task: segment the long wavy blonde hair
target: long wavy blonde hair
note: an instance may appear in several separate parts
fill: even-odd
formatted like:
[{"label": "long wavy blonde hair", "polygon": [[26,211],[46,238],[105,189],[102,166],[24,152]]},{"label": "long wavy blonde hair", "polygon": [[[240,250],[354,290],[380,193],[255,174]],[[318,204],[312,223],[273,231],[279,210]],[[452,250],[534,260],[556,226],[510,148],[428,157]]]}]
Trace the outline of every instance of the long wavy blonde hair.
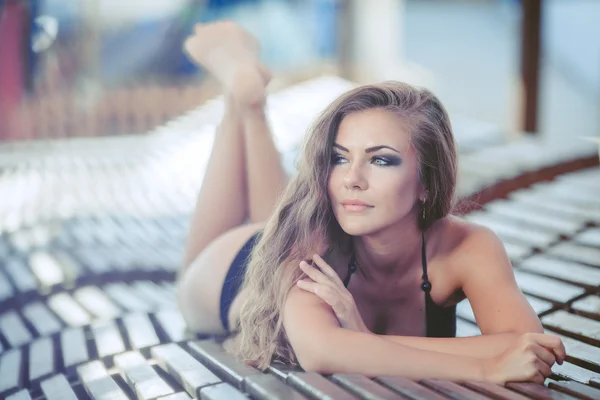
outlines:
[{"label": "long wavy blonde hair", "polygon": [[328,179],[331,167],[332,149],[340,123],[348,114],[374,108],[382,108],[393,112],[406,123],[419,163],[419,178],[428,192],[427,201],[424,205],[426,218],[420,222],[423,229],[451,212],[456,180],[456,157],[455,146],[448,115],[441,103],[431,92],[399,82],[385,82],[380,84],[361,86],[342,95],[324,110],[309,131],[298,161],[298,172],[287,186],[252,253],[243,284],[247,297],[240,310],[239,333],[225,345],[233,354],[260,369],[265,369],[275,359],[292,364],[298,363],[283,327],[282,312],[288,293],[302,275],[297,263],[315,253],[325,255],[333,251],[342,251],[348,243],[349,236],[343,232],[333,213],[327,191]]}]

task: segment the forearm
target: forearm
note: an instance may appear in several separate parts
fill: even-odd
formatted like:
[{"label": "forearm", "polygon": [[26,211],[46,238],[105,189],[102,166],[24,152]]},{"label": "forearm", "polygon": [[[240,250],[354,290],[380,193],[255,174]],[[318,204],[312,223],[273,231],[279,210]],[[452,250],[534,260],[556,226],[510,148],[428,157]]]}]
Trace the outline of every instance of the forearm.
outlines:
[{"label": "forearm", "polygon": [[[302,365],[305,369],[324,373],[341,373],[360,374],[369,376],[388,375],[396,375],[416,379],[435,378],[453,380],[482,380],[481,361],[475,358],[457,355],[453,355],[410,347],[402,344],[393,342],[376,335],[343,329],[334,329],[329,334],[321,336],[318,344],[309,349],[305,347],[305,358],[297,354]],[[306,351],[310,351],[312,357],[306,357]]]},{"label": "forearm", "polygon": [[483,359],[490,358],[500,355],[514,343],[518,336],[517,333],[507,333],[484,335],[479,336],[456,338],[436,338],[405,336],[377,335],[388,341],[418,349],[432,351],[446,354],[464,356]]}]

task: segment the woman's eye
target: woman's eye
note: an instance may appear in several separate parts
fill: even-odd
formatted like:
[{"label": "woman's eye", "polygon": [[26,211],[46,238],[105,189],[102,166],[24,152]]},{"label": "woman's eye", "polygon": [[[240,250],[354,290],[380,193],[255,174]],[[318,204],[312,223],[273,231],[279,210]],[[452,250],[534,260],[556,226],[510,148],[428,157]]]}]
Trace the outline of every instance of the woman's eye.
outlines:
[{"label": "woman's eye", "polygon": [[372,164],[380,166],[396,166],[400,164],[400,159],[393,157],[381,156],[377,156],[372,158]]},{"label": "woman's eye", "polygon": [[373,161],[373,164],[382,166],[389,165],[390,165],[390,161],[388,159],[381,157],[374,157],[372,163]]},{"label": "woman's eye", "polygon": [[346,160],[344,157],[338,154],[332,156],[332,164],[340,164],[345,162]]}]

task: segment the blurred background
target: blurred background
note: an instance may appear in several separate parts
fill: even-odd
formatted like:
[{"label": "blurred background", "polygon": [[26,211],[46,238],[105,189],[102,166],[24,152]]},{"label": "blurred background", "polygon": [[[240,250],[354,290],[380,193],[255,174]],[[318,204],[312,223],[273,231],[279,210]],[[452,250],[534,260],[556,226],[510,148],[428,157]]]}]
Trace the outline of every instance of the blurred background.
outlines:
[{"label": "blurred background", "polygon": [[546,0],[542,1],[492,0],[239,0],[74,0],[1,0],[0,5],[0,69],[1,141],[143,133],[180,115],[218,93],[218,88],[208,83],[203,72],[190,63],[182,53],[181,44],[195,23],[228,18],[240,23],[257,36],[262,45],[263,60],[273,69],[277,79],[272,90],[324,74],[335,74],[358,84],[394,78],[431,88],[438,94],[461,126],[487,132],[490,142],[526,130],[554,137],[571,137],[582,134],[599,135],[600,127],[600,2],[593,0]]}]

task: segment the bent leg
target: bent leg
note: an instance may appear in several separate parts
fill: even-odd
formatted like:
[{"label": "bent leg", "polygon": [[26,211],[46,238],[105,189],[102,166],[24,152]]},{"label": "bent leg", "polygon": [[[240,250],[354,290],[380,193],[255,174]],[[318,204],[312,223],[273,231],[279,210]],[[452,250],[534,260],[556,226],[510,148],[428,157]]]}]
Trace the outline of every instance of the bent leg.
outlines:
[{"label": "bent leg", "polygon": [[281,163],[281,157],[274,143],[271,131],[265,113],[263,105],[243,107],[239,112],[242,116],[244,135],[248,193],[248,216],[252,222],[266,221],[273,213],[277,200],[283,189],[286,182],[286,175]]},{"label": "bent leg", "polygon": [[225,232],[244,223],[247,215],[247,204],[244,142],[241,120],[233,100],[227,99],[223,119],[216,133],[212,152],[208,163],[191,222],[185,251],[184,268],[191,264],[202,250],[213,240]]}]

